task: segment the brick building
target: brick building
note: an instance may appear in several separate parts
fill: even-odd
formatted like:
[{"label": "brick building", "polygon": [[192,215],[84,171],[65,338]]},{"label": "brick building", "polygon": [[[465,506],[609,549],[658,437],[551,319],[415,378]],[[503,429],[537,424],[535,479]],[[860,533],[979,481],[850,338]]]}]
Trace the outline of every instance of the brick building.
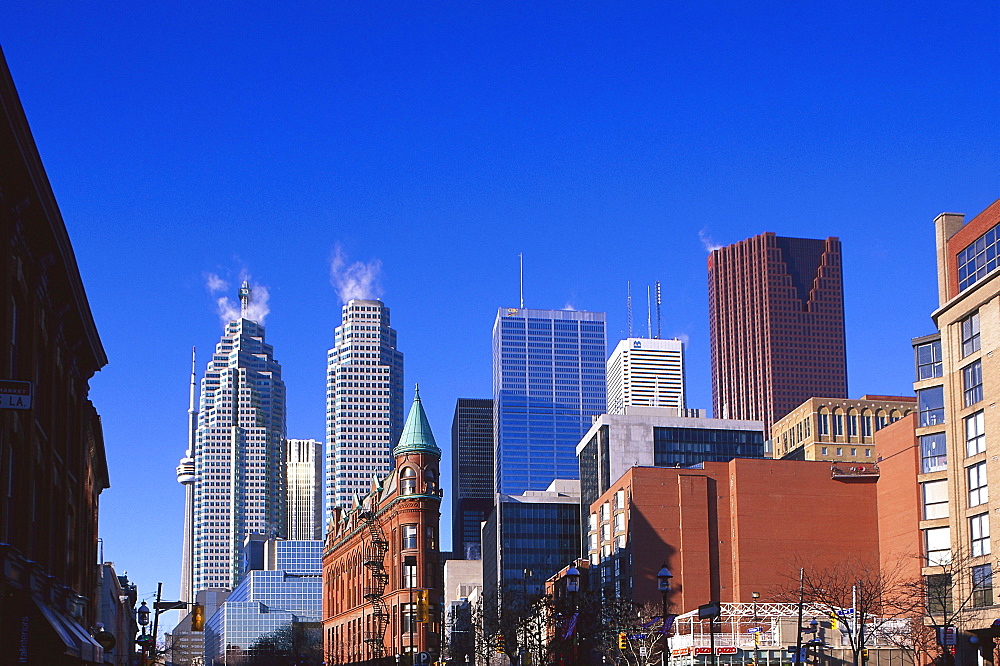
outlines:
[{"label": "brick building", "polygon": [[735,459],[727,463],[706,463],[699,469],[632,467],[590,506],[589,535],[591,568],[600,567],[599,579],[606,596],[623,596],[639,603],[660,602],[656,574],[664,562],[674,575],[670,601],[678,613],[712,601],[750,602],[754,591],[767,597],[792,588],[798,568],[807,563],[818,568],[833,567],[848,555],[876,568],[879,560],[879,535],[876,517],[876,477],[835,477],[828,462]]},{"label": "brick building", "polygon": [[831,237],[824,240],[787,238],[765,233],[710,252],[708,263],[710,342],[713,385],[713,415],[717,417],[764,421],[766,432],[779,419],[807,399],[816,396],[847,398],[847,378],[842,275],[840,240]]},{"label": "brick building", "polygon": [[415,655],[426,652],[433,661],[440,652],[441,612],[443,593],[439,541],[440,502],[439,467],[441,456],[417,392],[397,446],[393,451],[396,469],[384,478],[373,477],[371,491],[349,508],[334,508],[323,557],[323,618],[324,652],[327,664],[411,664]]},{"label": "brick building", "polygon": [[[90,380],[107,362],[67,232],[4,58],[0,53],[0,248],[0,382],[0,489],[0,663],[67,664],[103,662],[102,649],[89,634],[97,619],[98,588],[97,541],[99,494],[110,485],[100,417],[88,397]],[[116,636],[119,645],[130,645],[134,636]]]}]

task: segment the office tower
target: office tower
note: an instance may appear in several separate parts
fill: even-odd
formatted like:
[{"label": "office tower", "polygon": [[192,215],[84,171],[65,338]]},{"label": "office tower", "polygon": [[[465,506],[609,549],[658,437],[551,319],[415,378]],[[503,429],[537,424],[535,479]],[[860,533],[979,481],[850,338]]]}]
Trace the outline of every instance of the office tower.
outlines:
[{"label": "office tower", "polygon": [[605,314],[596,312],[500,308],[493,330],[493,363],[495,492],[516,495],[528,490],[543,490],[555,479],[579,479],[575,447],[581,435],[589,428],[593,416],[603,413],[606,407],[605,365],[606,355]]},{"label": "office tower", "polygon": [[626,406],[666,407],[686,408],[683,343],[679,340],[669,339],[628,338],[619,342],[607,362],[607,414],[623,414]]},{"label": "office tower", "polygon": [[322,443],[311,439],[289,439],[287,445],[286,468],[287,501],[288,511],[288,538],[294,540],[314,540],[322,538],[323,518],[323,466]]},{"label": "office tower", "polygon": [[370,488],[372,477],[384,477],[393,467],[392,448],[400,434],[403,421],[403,354],[397,350],[397,333],[390,325],[390,310],[379,300],[352,299],[342,307],[342,324],[335,329],[335,345],[328,353],[327,380],[327,411],[326,510],[327,520],[334,506],[349,506],[355,496],[364,496]]},{"label": "office tower", "polygon": [[480,559],[481,523],[486,520],[493,506],[494,497],[493,486],[493,400],[460,398],[456,404],[452,425],[452,449],[453,553],[455,558],[476,560]]},{"label": "office tower", "polygon": [[[204,635],[205,664],[244,663],[299,663],[297,651],[293,647],[300,647],[299,636],[302,632],[314,634],[303,644],[318,647],[322,639],[319,627],[322,605],[322,558],[323,542],[318,540],[271,540],[265,543],[265,568],[249,572],[218,609],[206,622]],[[291,640],[263,641],[267,636],[278,637],[283,632]]]},{"label": "office tower", "polygon": [[234,588],[242,578],[241,551],[245,539],[251,532],[282,538],[286,530],[286,502],[284,472],[286,430],[285,388],[281,378],[281,367],[274,358],[272,346],[264,342],[265,329],[261,324],[246,318],[252,295],[250,286],[245,281],[240,290],[241,318],[228,323],[201,382],[201,395],[195,446],[193,592],[208,588]]},{"label": "office tower", "polygon": [[511,618],[522,612],[545,593],[545,581],[580,555],[580,481],[556,479],[542,491],[526,491],[520,495],[497,494],[495,508],[483,528],[483,596],[487,623],[486,630],[495,632],[500,628],[488,626],[499,617],[501,626],[510,626]]},{"label": "office tower", "polygon": [[190,383],[189,390],[188,428],[188,440],[186,452],[176,469],[178,483],[183,485],[185,492],[185,500],[182,549],[182,569],[179,589],[180,593],[179,599],[188,600],[193,598],[192,590],[193,580],[192,576],[194,503],[195,467],[194,455],[197,426],[197,411],[195,403],[197,386],[195,349],[192,348]]},{"label": "office tower", "polygon": [[708,258],[709,311],[714,417],[762,420],[768,432],[772,424],[810,397],[847,398],[846,354],[840,241],[834,237],[818,240],[779,237],[772,233],[765,233],[713,251]]},{"label": "office tower", "polygon": [[576,446],[581,474],[581,497],[585,514],[594,501],[633,466],[690,467],[706,462],[727,462],[735,458],[763,458],[765,437],[762,422],[754,421],[704,418],[704,410],[682,410],[678,408],[656,408],[632,406],[624,408],[625,414],[607,414],[599,416]]}]

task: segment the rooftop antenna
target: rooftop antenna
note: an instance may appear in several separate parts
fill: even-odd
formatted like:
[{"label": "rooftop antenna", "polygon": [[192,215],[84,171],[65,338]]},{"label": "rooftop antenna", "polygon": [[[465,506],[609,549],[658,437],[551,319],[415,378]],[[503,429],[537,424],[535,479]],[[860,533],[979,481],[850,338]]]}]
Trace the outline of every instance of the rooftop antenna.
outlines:
[{"label": "rooftop antenna", "polygon": [[248,315],[249,306],[251,299],[251,289],[248,281],[244,280],[239,291],[239,296],[241,304],[241,318],[246,319]]},{"label": "rooftop antenna", "polygon": [[660,281],[655,281],[655,299],[657,318],[657,328],[656,339],[661,339],[661,286]]},{"label": "rooftop antenna", "polygon": [[523,309],[524,307],[523,290],[523,253],[519,253],[519,263],[520,267],[519,272],[520,299],[520,308]]},{"label": "rooftop antenna", "polygon": [[630,281],[627,281],[627,316],[628,336],[630,339],[633,335],[633,323],[632,300],[631,294]]},{"label": "rooftop antenna", "polygon": [[188,414],[189,418],[188,427],[188,438],[187,457],[193,457],[194,453],[194,448],[197,426],[197,413],[195,400],[196,392],[196,350],[193,345],[191,355],[191,372],[189,394],[189,405]]},{"label": "rooftop antenna", "polygon": [[651,311],[650,288],[647,284],[647,337],[652,338],[651,317]]}]

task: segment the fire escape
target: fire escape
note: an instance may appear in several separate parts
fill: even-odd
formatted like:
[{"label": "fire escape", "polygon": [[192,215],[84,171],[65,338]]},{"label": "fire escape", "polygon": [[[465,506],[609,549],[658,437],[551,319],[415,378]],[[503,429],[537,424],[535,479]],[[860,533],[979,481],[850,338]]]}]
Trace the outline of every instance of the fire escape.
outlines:
[{"label": "fire escape", "polygon": [[374,658],[381,658],[385,654],[384,635],[389,623],[389,609],[383,597],[389,578],[383,562],[390,546],[373,511],[365,511],[361,516],[365,523],[370,539],[366,547],[364,565],[369,569],[371,576],[370,584],[364,587],[364,598],[372,604],[371,622],[366,624],[364,641],[369,645]]}]

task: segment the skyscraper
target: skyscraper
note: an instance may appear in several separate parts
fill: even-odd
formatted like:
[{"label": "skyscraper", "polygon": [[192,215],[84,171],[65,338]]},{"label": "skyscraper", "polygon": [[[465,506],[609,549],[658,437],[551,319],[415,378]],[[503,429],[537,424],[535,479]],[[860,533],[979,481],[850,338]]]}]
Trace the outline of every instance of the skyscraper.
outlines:
[{"label": "skyscraper", "polygon": [[288,540],[322,540],[323,520],[323,466],[322,443],[311,439],[289,439],[287,445],[286,468],[288,519]]},{"label": "skyscraper", "polygon": [[494,500],[493,453],[493,400],[460,398],[456,404],[452,427],[452,449],[453,553],[456,558],[481,559],[481,524],[492,511]]},{"label": "skyscraper", "polygon": [[373,476],[382,477],[393,469],[392,447],[400,435],[403,422],[403,354],[396,349],[397,332],[390,326],[390,310],[379,300],[352,299],[342,307],[342,324],[335,329],[335,344],[328,354],[327,381],[327,406],[326,515],[330,516],[333,506],[349,506],[354,496],[367,494]]},{"label": "skyscraper", "polygon": [[810,397],[847,398],[847,378],[840,240],[833,237],[822,240],[787,238],[765,233],[713,251],[708,258],[709,312],[714,417],[764,421],[766,433],[775,422]]},{"label": "skyscraper", "polygon": [[671,339],[628,338],[619,342],[607,362],[607,414],[625,414],[625,406],[674,407],[686,408],[683,343],[679,340]]},{"label": "skyscraper", "polygon": [[250,287],[245,281],[240,290],[241,318],[228,323],[201,383],[201,395],[194,455],[195,466],[193,540],[193,592],[208,588],[234,588],[242,579],[240,560],[242,544],[247,534],[256,533],[284,538],[286,530],[286,503],[284,475],[286,427],[285,388],[281,378],[281,367],[274,358],[272,346],[264,342],[264,326],[246,318],[252,295]]},{"label": "skyscraper", "polygon": [[554,479],[579,479],[579,471],[575,451],[576,444],[589,427],[593,416],[603,413],[606,407],[605,365],[606,353],[605,313],[584,311],[500,308],[493,330],[493,363],[495,492],[514,495],[530,490],[545,490]]}]

